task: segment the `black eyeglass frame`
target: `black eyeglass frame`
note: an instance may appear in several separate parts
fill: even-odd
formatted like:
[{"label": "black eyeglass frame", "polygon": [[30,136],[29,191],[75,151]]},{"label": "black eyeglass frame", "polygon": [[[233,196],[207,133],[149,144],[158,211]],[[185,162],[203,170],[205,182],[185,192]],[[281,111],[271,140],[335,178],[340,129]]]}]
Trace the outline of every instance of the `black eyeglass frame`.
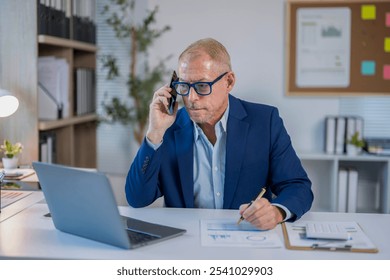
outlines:
[{"label": "black eyeglass frame", "polygon": [[[178,95],[185,96],[189,95],[191,88],[192,87],[198,95],[205,96],[210,95],[212,92],[212,86],[225,76],[225,75],[230,72],[224,72],[224,73],[217,77],[216,79],[211,82],[205,82],[201,81],[193,83],[183,82],[177,81],[179,82],[173,82],[172,84],[175,88],[177,92]],[[204,93],[199,93],[196,86],[200,84],[207,84],[209,87],[210,88],[210,92],[206,94]],[[176,87],[179,85],[187,85],[188,87],[188,89],[187,93],[184,94],[179,92]]]}]

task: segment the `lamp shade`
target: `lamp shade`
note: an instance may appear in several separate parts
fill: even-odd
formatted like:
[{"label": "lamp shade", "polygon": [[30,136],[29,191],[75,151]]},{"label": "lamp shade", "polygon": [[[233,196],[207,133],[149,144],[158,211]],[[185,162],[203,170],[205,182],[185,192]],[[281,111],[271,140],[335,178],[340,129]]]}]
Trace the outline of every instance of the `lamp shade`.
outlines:
[{"label": "lamp shade", "polygon": [[7,117],[13,114],[17,109],[19,105],[19,103],[18,99],[9,92],[5,90],[1,89],[0,90],[0,117]]}]

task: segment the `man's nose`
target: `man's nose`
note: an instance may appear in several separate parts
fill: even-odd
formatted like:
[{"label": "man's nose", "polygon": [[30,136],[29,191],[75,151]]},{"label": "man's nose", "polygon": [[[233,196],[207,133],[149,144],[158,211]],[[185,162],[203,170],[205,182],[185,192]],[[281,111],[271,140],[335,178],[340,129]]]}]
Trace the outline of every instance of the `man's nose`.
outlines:
[{"label": "man's nose", "polygon": [[192,87],[190,87],[190,89],[188,97],[189,101],[192,102],[196,101],[200,98],[199,97],[194,88]]}]

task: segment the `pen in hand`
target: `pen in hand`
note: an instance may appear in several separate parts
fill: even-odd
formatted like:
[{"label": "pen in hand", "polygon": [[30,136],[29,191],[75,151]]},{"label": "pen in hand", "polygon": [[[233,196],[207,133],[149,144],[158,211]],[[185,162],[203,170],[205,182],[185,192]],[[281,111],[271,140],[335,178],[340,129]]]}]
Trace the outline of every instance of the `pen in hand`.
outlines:
[{"label": "pen in hand", "polygon": [[[266,188],[263,187],[260,192],[258,196],[257,195],[256,199],[251,201],[246,209],[248,209],[252,204],[255,200],[259,199],[263,196],[266,191]],[[237,225],[241,223],[244,219],[244,218],[241,214],[241,216],[237,222]]]}]

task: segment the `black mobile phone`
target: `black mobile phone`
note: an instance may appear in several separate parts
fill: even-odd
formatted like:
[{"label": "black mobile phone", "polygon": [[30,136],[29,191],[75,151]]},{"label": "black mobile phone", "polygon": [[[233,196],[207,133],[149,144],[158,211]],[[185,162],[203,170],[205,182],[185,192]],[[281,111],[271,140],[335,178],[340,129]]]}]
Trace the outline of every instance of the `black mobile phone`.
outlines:
[{"label": "black mobile phone", "polygon": [[173,82],[177,81],[178,79],[177,75],[175,71],[173,71],[173,72],[170,84],[170,88],[172,89],[170,93],[172,97],[170,98],[169,99],[168,112],[171,116],[173,114],[176,101],[177,95],[177,93],[175,87],[173,86]]}]

